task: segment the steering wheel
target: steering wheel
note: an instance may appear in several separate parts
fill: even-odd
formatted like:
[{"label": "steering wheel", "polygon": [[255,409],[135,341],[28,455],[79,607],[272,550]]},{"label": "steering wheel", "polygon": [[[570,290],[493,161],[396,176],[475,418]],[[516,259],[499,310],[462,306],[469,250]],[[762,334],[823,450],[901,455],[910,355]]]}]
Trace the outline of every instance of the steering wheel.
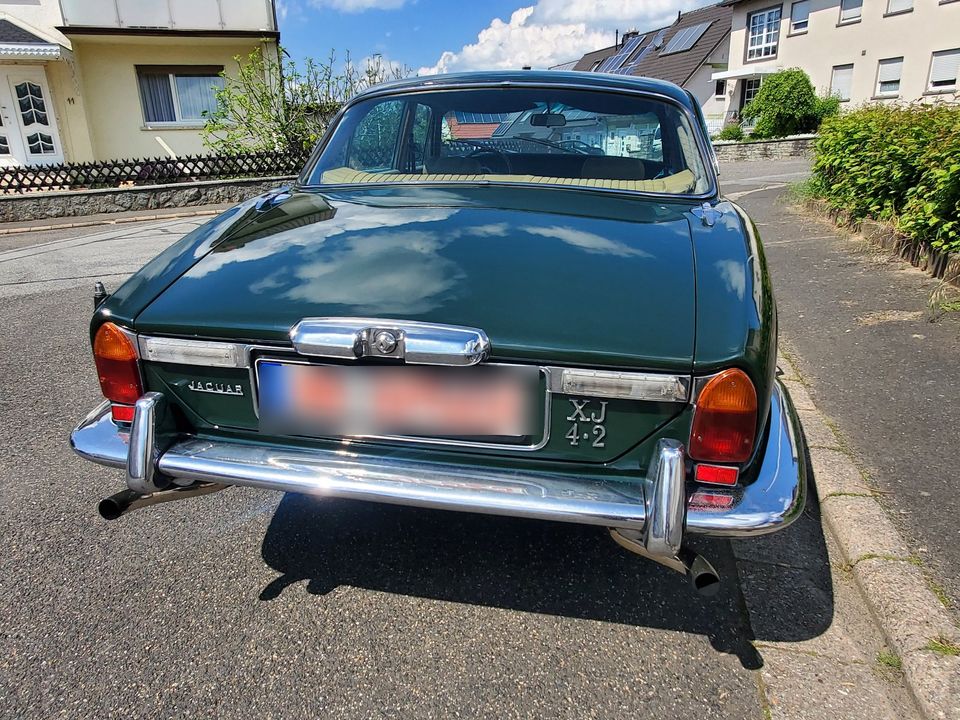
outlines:
[{"label": "steering wheel", "polygon": [[509,165],[503,154],[494,150],[478,148],[466,156],[466,157],[480,161],[480,168],[482,172],[486,174],[509,173]]}]

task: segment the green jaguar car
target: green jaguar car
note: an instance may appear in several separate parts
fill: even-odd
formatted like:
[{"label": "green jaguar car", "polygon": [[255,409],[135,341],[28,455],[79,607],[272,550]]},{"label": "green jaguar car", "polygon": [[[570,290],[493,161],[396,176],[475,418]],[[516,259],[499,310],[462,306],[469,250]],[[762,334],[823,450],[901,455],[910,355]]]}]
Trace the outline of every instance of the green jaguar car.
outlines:
[{"label": "green jaguar car", "polygon": [[776,369],[777,313],[760,238],[748,216],[719,193],[716,162],[697,101],[670,83],[618,75],[522,71],[435,76],[380,85],[350,100],[335,119],[296,182],[236,206],[170,246],[112,293],[99,292],[89,332],[104,400],[72,431],[71,445],[84,459],[125,470],[127,487],[99,504],[100,513],[110,520],[134,509],[236,486],[602,526],[625,548],[689,575],[699,592],[716,592],[720,580],[708,560],[689,549],[689,536],[752,537],[784,528],[802,512],[806,480],[800,426]]}]

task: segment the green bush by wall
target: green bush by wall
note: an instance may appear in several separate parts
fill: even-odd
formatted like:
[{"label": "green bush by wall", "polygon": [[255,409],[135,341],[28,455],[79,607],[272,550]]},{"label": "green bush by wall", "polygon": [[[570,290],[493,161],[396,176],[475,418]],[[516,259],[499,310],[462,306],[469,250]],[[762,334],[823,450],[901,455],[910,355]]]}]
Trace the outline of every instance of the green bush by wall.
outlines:
[{"label": "green bush by wall", "polygon": [[892,222],[907,236],[942,250],[960,251],[960,106],[941,104],[916,104],[904,106],[871,105],[827,119],[820,128],[813,171],[812,190],[836,208],[848,211],[854,219],[872,218]]},{"label": "green bush by wall", "polygon": [[764,78],[757,94],[742,110],[743,118],[756,120],[751,136],[759,139],[781,137],[796,134],[816,132],[822,121],[827,117],[838,114],[839,108],[839,98],[832,96],[822,98],[818,97],[807,74],[799,68],[790,68],[769,75]]}]

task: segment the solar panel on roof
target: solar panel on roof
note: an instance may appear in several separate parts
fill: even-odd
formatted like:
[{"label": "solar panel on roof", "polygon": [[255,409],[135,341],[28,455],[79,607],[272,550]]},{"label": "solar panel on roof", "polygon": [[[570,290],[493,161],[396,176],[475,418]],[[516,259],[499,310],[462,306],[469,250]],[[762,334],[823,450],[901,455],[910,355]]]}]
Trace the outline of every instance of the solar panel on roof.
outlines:
[{"label": "solar panel on roof", "polygon": [[706,22],[681,29],[670,41],[661,53],[661,56],[681,52],[688,50],[700,39],[712,22]]},{"label": "solar panel on roof", "polygon": [[635,69],[641,64],[644,59],[652,50],[661,46],[666,29],[662,29],[658,33],[639,53],[629,64],[619,70],[617,74],[623,74],[627,75],[632,74]]},{"label": "solar panel on roof", "polygon": [[596,72],[613,72],[620,68],[629,57],[639,46],[642,42],[645,36],[638,35],[629,39],[617,53],[606,60],[597,67]]},{"label": "solar panel on roof", "polygon": [[473,124],[475,123],[484,124],[501,123],[509,117],[509,113],[480,113],[459,111],[455,111],[454,114],[458,123],[465,124]]}]

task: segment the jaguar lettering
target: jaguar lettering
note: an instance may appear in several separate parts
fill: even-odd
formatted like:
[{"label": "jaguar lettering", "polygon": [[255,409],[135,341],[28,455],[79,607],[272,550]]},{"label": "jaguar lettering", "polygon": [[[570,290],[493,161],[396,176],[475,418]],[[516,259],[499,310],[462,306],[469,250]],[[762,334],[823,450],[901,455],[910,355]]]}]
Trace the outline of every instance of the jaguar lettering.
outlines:
[{"label": "jaguar lettering", "polygon": [[242,385],[218,382],[194,380],[190,380],[187,385],[188,389],[197,392],[210,393],[214,394],[244,396]]}]

